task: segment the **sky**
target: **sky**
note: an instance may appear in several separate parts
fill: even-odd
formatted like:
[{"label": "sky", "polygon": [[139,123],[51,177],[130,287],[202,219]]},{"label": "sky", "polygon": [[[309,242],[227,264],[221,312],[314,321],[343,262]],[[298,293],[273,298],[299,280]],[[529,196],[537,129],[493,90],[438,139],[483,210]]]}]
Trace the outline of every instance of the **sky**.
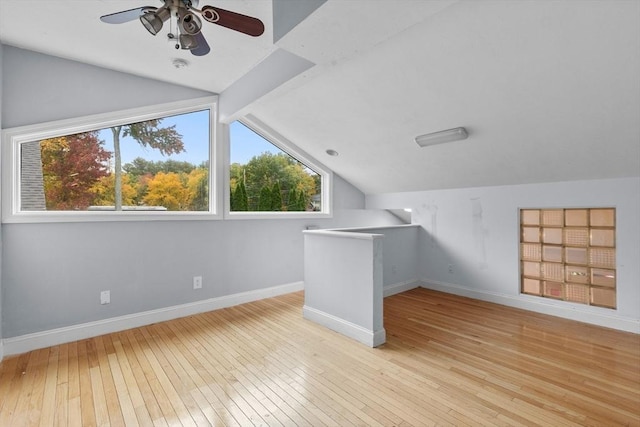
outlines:
[{"label": "sky", "polygon": [[[209,115],[207,110],[163,118],[160,126],[176,126],[176,130],[182,135],[185,151],[180,153],[164,157],[159,151],[149,147],[145,148],[131,137],[121,138],[120,144],[123,165],[130,162],[137,157],[141,157],[147,160],[158,161],[165,161],[169,159],[179,161],[186,161],[196,165],[199,165],[208,159],[208,152],[209,128],[208,123]],[[230,131],[232,143],[230,152],[231,162],[245,164],[253,157],[264,152],[278,153],[279,149],[239,122],[233,122],[230,126]],[[99,138],[105,142],[104,147],[109,151],[113,152],[113,137],[110,129],[99,130]]]}]

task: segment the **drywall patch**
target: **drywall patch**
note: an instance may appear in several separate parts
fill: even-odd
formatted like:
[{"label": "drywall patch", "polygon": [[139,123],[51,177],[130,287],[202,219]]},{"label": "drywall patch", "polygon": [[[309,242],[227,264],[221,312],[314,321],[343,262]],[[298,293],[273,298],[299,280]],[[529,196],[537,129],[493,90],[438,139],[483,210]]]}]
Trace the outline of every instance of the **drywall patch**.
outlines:
[{"label": "drywall patch", "polygon": [[437,237],[438,233],[437,228],[437,217],[438,207],[434,201],[429,201],[429,202],[421,205],[416,212],[416,218],[417,222],[423,225],[427,233],[429,245],[434,248],[437,246]]},{"label": "drywall patch", "polygon": [[485,238],[487,231],[484,226],[483,219],[483,213],[481,199],[479,198],[471,198],[472,222],[472,227],[474,246],[474,253],[480,269],[487,269],[486,251]]}]

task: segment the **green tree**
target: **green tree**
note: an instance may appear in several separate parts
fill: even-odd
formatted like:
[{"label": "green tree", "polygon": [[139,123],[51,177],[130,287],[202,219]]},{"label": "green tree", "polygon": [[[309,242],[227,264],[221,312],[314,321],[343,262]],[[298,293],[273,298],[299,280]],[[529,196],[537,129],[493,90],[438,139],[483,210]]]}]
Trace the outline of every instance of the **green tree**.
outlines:
[{"label": "green tree", "polygon": [[131,137],[144,147],[149,147],[159,150],[162,155],[168,155],[184,151],[184,144],[182,140],[182,136],[175,130],[175,126],[164,127],[160,127],[162,119],[155,119],[147,121],[111,127],[113,139],[114,151],[115,200],[115,210],[122,210],[122,167],[120,145],[120,137]]},{"label": "green tree", "polygon": [[239,181],[234,190],[231,196],[231,211],[248,211],[248,203],[246,189],[243,181]]},{"label": "green tree", "polygon": [[271,207],[268,211],[283,211],[283,204],[282,193],[280,185],[278,182],[275,182],[271,189]]},{"label": "green tree", "polygon": [[257,210],[260,211],[270,211],[272,206],[271,195],[271,190],[268,185],[264,185],[261,190],[259,196],[259,200]]},{"label": "green tree", "polygon": [[[246,165],[231,164],[230,187],[233,191],[241,179],[245,183],[249,210],[271,211],[271,208],[265,209],[265,204],[261,202],[261,194],[263,187],[268,186],[271,190],[277,182],[280,188],[280,198],[283,194],[287,194],[294,188],[298,195],[302,191],[313,196],[316,192],[316,183],[312,173],[303,165],[285,153],[264,153],[258,156],[254,156]],[[282,211],[282,202],[279,206]]]},{"label": "green tree", "polygon": [[237,163],[232,163],[230,166],[230,187],[233,191],[240,181],[245,181],[245,173],[244,175],[245,165]]},{"label": "green tree", "polygon": [[306,211],[309,203],[310,198],[307,195],[305,191],[301,191],[298,196],[298,202],[296,210],[299,211]]},{"label": "green tree", "polygon": [[295,188],[293,188],[289,190],[289,192],[287,202],[287,211],[297,211],[298,209],[298,194]]},{"label": "green tree", "polygon": [[123,171],[135,178],[148,174],[155,175],[159,172],[163,172],[167,173],[172,172],[180,174],[181,173],[189,174],[197,167],[193,164],[186,161],[178,161],[170,159],[163,161],[150,161],[140,157],[137,157],[130,163],[123,165]]}]

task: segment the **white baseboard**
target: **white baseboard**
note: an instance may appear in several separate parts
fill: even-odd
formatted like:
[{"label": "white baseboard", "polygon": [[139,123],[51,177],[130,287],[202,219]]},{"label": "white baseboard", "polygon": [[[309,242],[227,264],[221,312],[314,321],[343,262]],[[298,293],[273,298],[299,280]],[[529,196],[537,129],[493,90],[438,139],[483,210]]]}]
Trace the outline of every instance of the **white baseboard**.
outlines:
[{"label": "white baseboard", "polygon": [[75,341],[169,320],[237,305],[289,293],[304,290],[304,282],[294,282],[294,283],[219,297],[153,310],[60,328],[9,338],[0,341],[0,361],[3,349],[5,355],[19,354],[38,349]]},{"label": "white baseboard", "polygon": [[509,295],[494,293],[487,291],[467,288],[459,285],[436,281],[423,281],[420,286],[425,288],[499,304],[563,318],[633,333],[640,334],[640,321],[635,319],[623,317],[612,313],[608,309],[561,301],[557,301],[528,295]]},{"label": "white baseboard", "polygon": [[416,279],[397,283],[386,286],[383,289],[383,297],[386,297],[407,291],[421,286],[422,282]]},{"label": "white baseboard", "polygon": [[303,308],[303,317],[353,339],[370,347],[376,347],[386,342],[386,332],[384,328],[380,329],[376,331],[370,330],[327,313],[305,305]]}]

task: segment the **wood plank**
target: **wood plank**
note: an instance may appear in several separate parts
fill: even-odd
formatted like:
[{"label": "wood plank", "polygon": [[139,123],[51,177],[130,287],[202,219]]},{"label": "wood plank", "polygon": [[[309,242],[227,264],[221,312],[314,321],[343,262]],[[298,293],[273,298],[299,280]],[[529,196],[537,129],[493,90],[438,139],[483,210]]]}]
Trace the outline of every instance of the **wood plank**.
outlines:
[{"label": "wood plank", "polygon": [[58,363],[60,352],[59,345],[51,348],[48,361],[47,360],[46,377],[44,387],[44,394],[42,402],[42,409],[39,424],[41,427],[50,426],[54,423],[56,407],[57,397],[56,398],[58,379]]},{"label": "wood plank", "polygon": [[110,336],[101,336],[95,338],[99,372],[103,390],[103,394],[109,417],[109,424],[114,427],[124,426],[125,424],[120,405],[118,395],[109,363],[108,355],[106,347],[112,348]]},{"label": "wood plank", "polygon": [[78,370],[80,399],[81,419],[82,426],[97,426],[95,409],[93,399],[94,401],[93,390],[91,384],[89,356],[88,355],[88,347],[90,340],[83,340],[78,342]]}]

